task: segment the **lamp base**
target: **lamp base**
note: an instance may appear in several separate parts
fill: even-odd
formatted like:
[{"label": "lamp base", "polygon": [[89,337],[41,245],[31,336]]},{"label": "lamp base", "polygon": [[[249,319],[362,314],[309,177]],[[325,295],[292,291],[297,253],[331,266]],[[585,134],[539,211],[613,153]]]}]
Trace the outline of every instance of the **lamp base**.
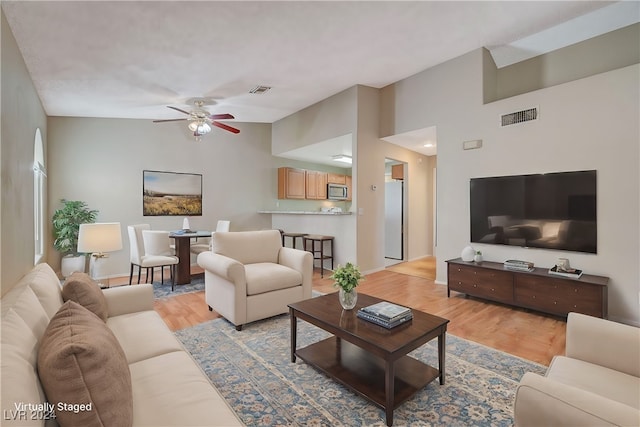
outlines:
[{"label": "lamp base", "polygon": [[104,253],[93,253],[90,260],[90,276],[98,285],[102,289],[109,288],[108,277],[107,279],[107,283],[102,283],[102,278],[104,278],[104,267],[106,263],[106,258],[108,258],[108,254]]}]

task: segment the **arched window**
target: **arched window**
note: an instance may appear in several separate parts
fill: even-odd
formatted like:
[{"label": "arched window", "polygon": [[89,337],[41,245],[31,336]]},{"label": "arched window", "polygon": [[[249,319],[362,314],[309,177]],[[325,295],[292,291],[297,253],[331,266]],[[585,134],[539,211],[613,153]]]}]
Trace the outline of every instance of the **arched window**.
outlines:
[{"label": "arched window", "polygon": [[36,129],[34,145],[34,162],[33,166],[34,176],[34,240],[35,256],[34,263],[36,264],[44,257],[45,235],[44,237],[45,229],[45,203],[46,181],[46,172],[43,143],[40,128]]}]

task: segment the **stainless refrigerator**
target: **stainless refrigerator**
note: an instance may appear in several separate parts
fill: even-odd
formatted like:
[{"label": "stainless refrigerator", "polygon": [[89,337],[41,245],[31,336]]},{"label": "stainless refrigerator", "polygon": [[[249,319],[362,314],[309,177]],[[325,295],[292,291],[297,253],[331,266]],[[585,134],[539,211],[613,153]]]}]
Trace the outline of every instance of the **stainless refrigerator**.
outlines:
[{"label": "stainless refrigerator", "polygon": [[385,182],[385,258],[403,260],[403,181]]}]

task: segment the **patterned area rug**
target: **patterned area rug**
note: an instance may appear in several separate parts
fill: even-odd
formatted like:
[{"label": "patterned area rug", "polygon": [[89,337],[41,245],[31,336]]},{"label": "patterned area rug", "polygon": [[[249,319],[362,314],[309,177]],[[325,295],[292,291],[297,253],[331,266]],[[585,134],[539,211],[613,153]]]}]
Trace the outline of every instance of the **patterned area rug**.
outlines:
[{"label": "patterned area rug", "polygon": [[[290,321],[287,314],[273,318],[248,324],[239,332],[226,320],[218,319],[175,332],[177,336],[200,364],[211,380],[247,426],[386,426],[383,410],[298,359],[296,363],[290,363]],[[546,367],[447,334],[446,353],[446,383],[442,387],[436,379],[394,411],[394,426],[509,426],[513,425],[512,410],[517,383],[526,371],[545,373]],[[302,347],[327,337],[329,334],[303,321],[298,322],[298,346]],[[433,366],[437,366],[437,339],[409,354]]]},{"label": "patterned area rug", "polygon": [[204,281],[204,277],[193,277],[191,283],[183,285],[174,285],[174,291],[171,290],[171,284],[168,279],[163,283],[157,281],[153,283],[153,287],[154,297],[157,299],[168,298],[176,295],[185,293],[201,291],[205,289]]}]

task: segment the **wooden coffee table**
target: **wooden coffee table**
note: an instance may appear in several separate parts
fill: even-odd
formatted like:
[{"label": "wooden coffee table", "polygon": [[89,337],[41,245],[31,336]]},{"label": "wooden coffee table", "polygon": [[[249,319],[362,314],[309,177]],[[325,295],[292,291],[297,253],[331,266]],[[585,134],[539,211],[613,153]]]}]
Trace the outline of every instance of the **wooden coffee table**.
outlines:
[{"label": "wooden coffee table", "polygon": [[[441,386],[445,380],[445,344],[447,324],[449,320],[413,309],[413,320],[390,330],[356,317],[357,309],[383,300],[359,292],[357,306],[352,310],[343,310],[336,294],[329,294],[289,305],[291,321],[291,361],[296,362],[296,356],[384,409],[388,426],[393,425],[393,410],[439,376]],[[332,334],[332,337],[297,350],[297,321],[298,317]],[[438,369],[406,355],[436,337],[438,338]]]}]

